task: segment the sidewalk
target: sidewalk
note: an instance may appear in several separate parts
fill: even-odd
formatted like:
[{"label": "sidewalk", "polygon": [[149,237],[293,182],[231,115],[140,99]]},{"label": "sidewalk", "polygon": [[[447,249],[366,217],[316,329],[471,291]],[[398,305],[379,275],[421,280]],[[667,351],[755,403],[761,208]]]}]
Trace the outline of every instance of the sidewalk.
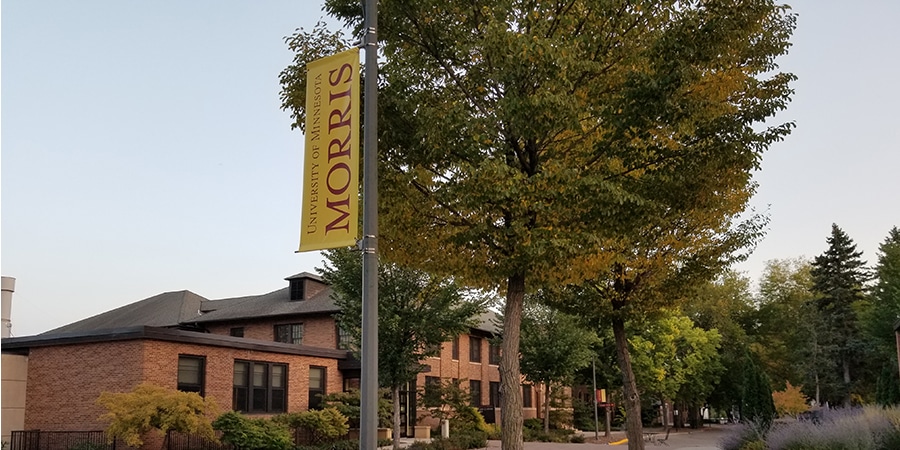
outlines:
[{"label": "sidewalk", "polygon": [[[678,430],[671,429],[668,439],[659,444],[645,442],[645,448],[664,448],[668,450],[720,450],[719,442],[728,432],[728,425],[713,425],[698,429],[683,428]],[[524,442],[524,450],[624,450],[628,448],[627,441],[621,442],[625,437],[625,431],[612,431],[609,438],[604,437],[604,432],[600,431],[600,437],[598,441],[594,441],[594,431],[581,432],[587,441],[583,443]],[[492,450],[501,449],[501,442],[497,440],[490,440],[486,449]],[[658,438],[665,438],[665,430],[653,428],[643,431],[657,433]],[[407,447],[416,440],[411,438],[401,438],[401,447]]]}]

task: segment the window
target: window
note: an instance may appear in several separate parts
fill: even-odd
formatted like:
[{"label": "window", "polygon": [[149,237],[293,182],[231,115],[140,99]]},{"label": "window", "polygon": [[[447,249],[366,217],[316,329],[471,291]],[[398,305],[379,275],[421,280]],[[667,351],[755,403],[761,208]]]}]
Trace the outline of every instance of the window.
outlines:
[{"label": "window", "polygon": [[469,380],[469,391],[471,398],[471,405],[477,407],[481,405],[481,380]]},{"label": "window", "polygon": [[500,407],[500,382],[489,382],[489,401],[491,406],[496,407]]},{"label": "window", "polygon": [[459,360],[459,337],[455,336],[452,341],[452,359],[455,360]]},{"label": "window", "polygon": [[470,336],[469,350],[470,354],[469,356],[471,362],[481,362],[481,338]]},{"label": "window", "polygon": [[344,350],[354,350],[354,345],[352,337],[349,332],[337,325],[337,348]]},{"label": "window", "polygon": [[244,327],[234,327],[230,329],[230,336],[237,337],[244,337]]},{"label": "window", "polygon": [[290,296],[290,300],[293,301],[304,300],[304,279],[289,279]]},{"label": "window", "polygon": [[500,363],[501,351],[500,346],[496,344],[491,343],[489,347],[489,364],[493,365],[497,365]]},{"label": "window", "polygon": [[432,358],[440,358],[441,355],[442,345],[441,343],[435,343],[437,344],[432,344],[425,347],[425,354],[427,354]]},{"label": "window", "polygon": [[233,402],[232,409],[236,411],[255,413],[278,413],[286,411],[287,373],[287,365],[263,362],[241,361],[236,360],[234,365],[233,388]]},{"label": "window", "polygon": [[298,323],[296,324],[289,324],[275,325],[275,341],[279,342],[297,344],[301,344],[303,335],[303,323]]},{"label": "window", "polygon": [[523,408],[529,408],[533,407],[533,400],[532,387],[530,384],[522,385],[523,395]]},{"label": "window", "polygon": [[423,401],[426,407],[436,407],[441,405],[440,391],[441,383],[441,379],[437,377],[426,376],[424,390]]},{"label": "window", "polygon": [[179,355],[178,360],[177,385],[178,390],[186,392],[195,392],[203,396],[204,392],[205,366],[205,357],[199,356]]},{"label": "window", "polygon": [[360,390],[361,386],[361,382],[360,378],[344,378],[343,383],[343,391],[348,392],[352,390]]},{"label": "window", "polygon": [[309,373],[309,394],[308,409],[310,410],[321,408],[322,398],[326,393],[326,367],[321,367],[311,366]]}]

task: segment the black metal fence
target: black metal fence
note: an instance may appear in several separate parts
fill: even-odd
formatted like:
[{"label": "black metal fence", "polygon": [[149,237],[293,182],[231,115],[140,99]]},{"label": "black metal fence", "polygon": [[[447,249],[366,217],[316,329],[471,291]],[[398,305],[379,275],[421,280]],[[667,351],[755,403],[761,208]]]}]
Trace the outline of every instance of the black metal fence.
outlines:
[{"label": "black metal fence", "polygon": [[23,431],[11,431],[9,450],[116,450],[116,441],[109,442],[104,431],[53,431],[25,430]]},{"label": "black metal fence", "polygon": [[167,435],[167,450],[233,450],[232,445],[225,443],[221,443],[207,439],[201,436],[192,434],[169,431]]}]

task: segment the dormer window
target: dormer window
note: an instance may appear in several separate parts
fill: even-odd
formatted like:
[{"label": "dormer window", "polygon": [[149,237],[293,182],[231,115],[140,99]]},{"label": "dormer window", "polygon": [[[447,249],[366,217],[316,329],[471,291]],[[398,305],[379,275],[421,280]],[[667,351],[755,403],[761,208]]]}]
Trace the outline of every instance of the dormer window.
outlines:
[{"label": "dormer window", "polygon": [[300,301],[305,300],[304,295],[304,279],[289,279],[290,295],[290,301]]}]

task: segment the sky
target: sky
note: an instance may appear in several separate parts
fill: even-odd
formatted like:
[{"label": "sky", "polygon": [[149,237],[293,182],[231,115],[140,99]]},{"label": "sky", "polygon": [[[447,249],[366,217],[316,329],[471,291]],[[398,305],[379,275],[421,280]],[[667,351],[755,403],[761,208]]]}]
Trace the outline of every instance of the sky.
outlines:
[{"label": "sky", "polygon": [[[164,292],[189,290],[210,299],[260,294],[286,287],[285,277],[321,266],[319,253],[295,253],[299,236],[303,135],[290,127],[289,113],[280,110],[278,74],[293,59],[282,39],[299,27],[310,29],[323,15],[320,2],[303,0],[216,0],[125,2],[110,0],[3,0],[0,4],[0,267],[3,275],[17,278],[12,309],[12,336],[36,334]],[[779,60],[781,69],[798,75],[792,104],[774,120],[796,122],[794,133],[769,149],[755,178],[760,185],[751,206],[770,217],[767,235],[750,258],[735,268],[757,279],[768,260],[815,256],[826,250],[832,222],[846,230],[870,263],[876,262],[876,250],[892,226],[900,226],[900,109],[900,26],[900,1],[864,0],[851,4],[836,0],[788,1],[799,18],[790,53]]]}]

